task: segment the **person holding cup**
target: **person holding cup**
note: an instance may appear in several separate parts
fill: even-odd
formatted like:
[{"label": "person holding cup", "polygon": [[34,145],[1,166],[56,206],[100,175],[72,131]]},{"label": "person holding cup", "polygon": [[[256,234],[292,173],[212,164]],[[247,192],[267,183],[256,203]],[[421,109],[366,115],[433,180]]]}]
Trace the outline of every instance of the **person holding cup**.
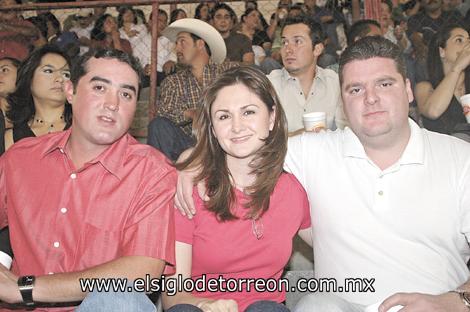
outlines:
[{"label": "person holding cup", "polygon": [[423,81],[417,84],[415,91],[418,107],[423,118],[423,123],[424,127],[430,130],[441,133],[450,134],[454,132],[456,125],[467,122],[462,105],[461,97],[470,92],[470,44],[469,33],[460,24],[449,24],[436,33],[430,42],[427,64],[429,75],[429,81]]}]

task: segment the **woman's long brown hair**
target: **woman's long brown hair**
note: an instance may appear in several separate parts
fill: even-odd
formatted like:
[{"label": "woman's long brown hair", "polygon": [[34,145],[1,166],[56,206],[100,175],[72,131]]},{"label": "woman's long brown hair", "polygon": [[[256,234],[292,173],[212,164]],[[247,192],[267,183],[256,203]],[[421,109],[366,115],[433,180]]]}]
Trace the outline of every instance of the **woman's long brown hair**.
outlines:
[{"label": "woman's long brown hair", "polygon": [[264,139],[265,143],[257,152],[250,164],[252,174],[256,176],[254,184],[244,190],[249,196],[251,200],[244,205],[249,210],[244,217],[256,219],[269,209],[270,197],[283,170],[283,165],[287,149],[287,124],[285,115],[275,91],[273,87],[265,75],[260,71],[250,67],[242,66],[228,70],[218,77],[205,91],[202,96],[198,116],[195,121],[194,131],[197,139],[196,145],[190,156],[184,161],[176,165],[178,170],[199,168],[200,174],[196,177],[196,182],[205,181],[209,200],[206,204],[209,211],[214,212],[220,221],[226,221],[236,219],[231,209],[235,203],[236,198],[226,160],[226,154],[219,144],[213,133],[211,117],[211,108],[220,90],[226,87],[238,84],[242,84],[259,97],[270,113],[275,112],[274,126],[268,137]]}]

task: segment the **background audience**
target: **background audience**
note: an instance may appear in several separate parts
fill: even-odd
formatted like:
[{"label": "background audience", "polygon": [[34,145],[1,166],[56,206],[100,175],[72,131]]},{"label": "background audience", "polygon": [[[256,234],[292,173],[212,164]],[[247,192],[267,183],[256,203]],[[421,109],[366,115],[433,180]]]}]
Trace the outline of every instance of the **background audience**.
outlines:
[{"label": "background audience", "polygon": [[38,136],[53,132],[61,131],[71,126],[71,106],[67,104],[63,87],[65,81],[70,79],[70,63],[66,54],[54,46],[47,45],[34,51],[24,62],[18,70],[18,78],[16,84],[16,90],[7,97],[9,108],[6,115],[13,124],[13,128],[5,132],[5,148],[7,149],[14,143],[26,137],[31,137]]},{"label": "background audience", "polygon": [[132,50],[133,55],[138,59],[142,67],[144,67],[150,64],[151,40],[152,39],[145,24],[138,24],[138,19],[134,9],[130,7],[125,6],[120,8],[118,18],[118,26],[121,40],[122,38],[130,42]]},{"label": "background audience", "polygon": [[445,27],[436,33],[433,37],[429,46],[428,52],[427,67],[429,75],[429,80],[418,83],[415,92],[418,106],[423,118],[423,123],[424,127],[430,130],[442,133],[449,134],[453,133],[456,125],[460,123],[467,123],[460,102],[460,97],[470,92],[470,44],[469,33],[459,25],[454,24]]}]

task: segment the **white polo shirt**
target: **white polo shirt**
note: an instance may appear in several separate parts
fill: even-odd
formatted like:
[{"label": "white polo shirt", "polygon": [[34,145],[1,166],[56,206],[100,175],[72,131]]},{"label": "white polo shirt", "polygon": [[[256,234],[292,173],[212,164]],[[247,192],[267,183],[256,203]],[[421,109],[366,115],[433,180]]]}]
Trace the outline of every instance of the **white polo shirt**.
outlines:
[{"label": "white polo shirt", "polygon": [[332,70],[316,66],[316,74],[307,98],[304,95],[302,88],[298,79],[290,75],[285,68],[274,70],[267,76],[273,85],[280,100],[287,117],[288,125],[288,131],[292,132],[304,127],[302,117],[303,113],[318,112],[325,112],[327,117],[327,127],[331,130],[338,128],[343,129],[347,124],[346,117],[344,116],[338,75]]},{"label": "white polo shirt", "polygon": [[318,134],[308,133],[289,139],[288,151],[285,167],[297,177],[307,191],[310,202],[314,243],[315,277],[336,278],[339,286],[344,286],[345,278],[374,278],[374,292],[342,292],[337,295],[351,302],[367,305],[378,302],[397,292],[419,292],[431,294],[438,294],[457,288],[470,277],[466,265],[470,252],[466,237],[470,232],[470,144],[459,139],[421,129],[410,119],[411,135],[410,140],[400,160],[388,169],[382,171],[368,158],[357,136],[348,127],[344,131],[326,132]]}]

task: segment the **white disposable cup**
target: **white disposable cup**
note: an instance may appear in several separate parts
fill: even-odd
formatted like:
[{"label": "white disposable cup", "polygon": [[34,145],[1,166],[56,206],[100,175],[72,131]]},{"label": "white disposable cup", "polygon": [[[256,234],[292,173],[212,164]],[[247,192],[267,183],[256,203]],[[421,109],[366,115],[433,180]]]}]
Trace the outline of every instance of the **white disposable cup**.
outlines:
[{"label": "white disposable cup", "polygon": [[[467,94],[460,97],[460,101],[463,108],[464,108],[464,112],[466,117],[467,122],[470,123],[470,94]],[[467,110],[467,111],[465,114],[465,110]]]},{"label": "white disposable cup", "polygon": [[323,129],[326,129],[326,113],[324,112],[311,112],[313,113],[308,113],[303,115],[303,122],[305,131],[312,131],[316,132]]}]

